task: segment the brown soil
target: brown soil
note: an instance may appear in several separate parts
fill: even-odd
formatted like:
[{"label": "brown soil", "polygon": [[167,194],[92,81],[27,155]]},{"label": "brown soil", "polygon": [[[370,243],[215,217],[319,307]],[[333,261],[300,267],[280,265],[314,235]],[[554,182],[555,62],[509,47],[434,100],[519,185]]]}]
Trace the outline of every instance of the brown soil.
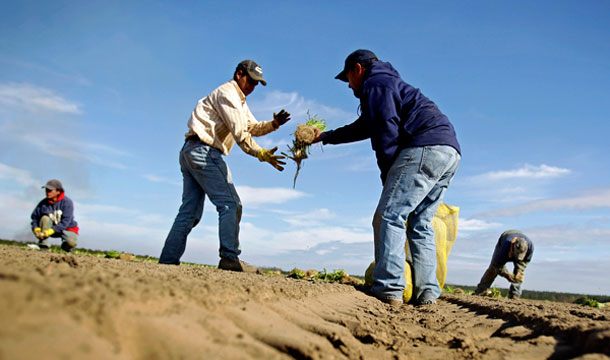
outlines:
[{"label": "brown soil", "polygon": [[568,304],[526,300],[491,299],[459,294],[444,294],[437,305],[418,307],[407,305],[392,307],[366,295],[353,286],[292,279],[277,275],[243,274],[202,267],[168,266],[117,259],[103,259],[90,256],[48,253],[3,246],[0,251],[0,359],[291,359],[544,359],[549,358],[610,359],[610,311]]},{"label": "brown soil", "polygon": [[306,145],[311,145],[315,137],[315,132],[314,127],[303,124],[299,124],[294,134],[297,141],[301,142]]}]

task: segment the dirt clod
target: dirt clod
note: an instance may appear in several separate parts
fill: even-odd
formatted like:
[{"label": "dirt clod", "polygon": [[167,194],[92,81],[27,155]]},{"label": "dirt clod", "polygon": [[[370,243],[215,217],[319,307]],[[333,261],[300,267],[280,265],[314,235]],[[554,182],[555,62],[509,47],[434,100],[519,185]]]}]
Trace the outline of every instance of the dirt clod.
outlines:
[{"label": "dirt clod", "polygon": [[313,127],[303,124],[299,124],[294,134],[296,140],[301,142],[306,145],[311,145],[315,137],[315,132]]}]

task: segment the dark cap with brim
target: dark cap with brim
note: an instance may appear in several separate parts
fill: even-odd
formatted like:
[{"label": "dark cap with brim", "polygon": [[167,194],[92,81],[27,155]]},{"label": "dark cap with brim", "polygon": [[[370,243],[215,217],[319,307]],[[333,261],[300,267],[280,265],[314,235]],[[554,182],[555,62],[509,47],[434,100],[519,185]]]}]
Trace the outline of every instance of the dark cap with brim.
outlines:
[{"label": "dark cap with brim", "polygon": [[42,186],[42,188],[50,190],[56,190],[63,191],[63,187],[62,183],[58,180],[54,179],[47,181],[46,185]]},{"label": "dark cap with brim", "polygon": [[377,56],[373,52],[369,50],[360,49],[353,52],[346,58],[344,68],[335,78],[336,79],[346,82],[348,82],[347,76],[347,72],[351,70],[357,63],[359,63],[364,66],[368,66],[373,62],[378,60]]},{"label": "dark cap with brim", "polygon": [[268,85],[263,77],[263,72],[261,67],[257,63],[252,60],[243,60],[237,66],[236,70],[241,70],[245,71],[248,76],[252,79],[260,82],[264,86]]},{"label": "dark cap with brim", "polygon": [[520,237],[513,243],[513,255],[516,259],[521,261],[525,258],[528,248],[527,242],[524,238]]}]

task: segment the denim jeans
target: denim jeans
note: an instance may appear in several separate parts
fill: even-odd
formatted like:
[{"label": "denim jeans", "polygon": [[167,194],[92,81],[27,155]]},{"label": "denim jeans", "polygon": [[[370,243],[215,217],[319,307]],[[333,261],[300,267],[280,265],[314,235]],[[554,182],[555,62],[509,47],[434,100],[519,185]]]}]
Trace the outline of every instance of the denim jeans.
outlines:
[{"label": "denim jeans", "polygon": [[[66,230],[59,232],[50,236],[56,238],[61,237],[62,241],[62,244],[65,243],[64,247],[70,249],[76,247],[78,239],[78,235],[74,232]],[[41,217],[39,224],[39,226],[43,231],[52,228],[53,224],[53,220],[47,215]],[[50,245],[48,239],[40,240],[39,243],[48,246]]]},{"label": "denim jeans", "polygon": [[[503,272],[508,272],[505,264],[500,264],[496,263],[492,260],[488,268],[483,275],[474,293],[481,293],[490,288],[496,277]],[[522,285],[522,281],[511,282],[509,290],[509,296],[521,296],[522,291],[521,287]],[[515,261],[513,273],[516,276],[519,272],[524,273],[528,263],[521,261]],[[500,240],[493,251],[492,259],[495,259],[500,251]]]},{"label": "denim jeans", "polygon": [[[419,301],[423,294],[426,299],[437,299],[441,292],[436,276],[436,245],[431,221],[458,167],[461,157],[453,147],[441,145],[403,149],[396,158],[387,176],[373,220],[376,265],[372,273],[373,281],[371,292],[378,297],[401,300],[406,284],[404,270],[406,257],[405,250],[405,242],[408,236],[411,253],[414,282],[414,300]],[[404,225],[408,220],[408,228]]]},{"label": "denim jeans", "polygon": [[242,212],[242,205],[233,183],[230,171],[223,159],[220,151],[197,140],[188,139],[185,143],[180,153],[179,160],[183,177],[183,187],[182,204],[166,240],[158,263],[167,264],[180,264],[180,259],[185,251],[187,236],[190,232],[199,222],[202,215],[205,197],[207,195],[216,208],[219,215],[220,256],[232,260],[237,260],[240,253],[239,234],[239,224]]}]

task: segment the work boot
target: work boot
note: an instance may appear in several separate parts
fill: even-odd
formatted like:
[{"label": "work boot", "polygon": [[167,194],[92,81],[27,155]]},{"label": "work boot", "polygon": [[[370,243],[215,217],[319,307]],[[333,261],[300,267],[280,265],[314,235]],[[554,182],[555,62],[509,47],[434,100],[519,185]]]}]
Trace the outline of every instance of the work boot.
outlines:
[{"label": "work boot", "polygon": [[401,306],[403,303],[402,299],[396,299],[389,297],[386,295],[381,295],[373,294],[369,289],[366,293],[371,296],[373,296],[383,303],[385,303],[394,306]]},{"label": "work boot", "polygon": [[401,299],[397,299],[389,298],[381,296],[376,296],[377,299],[382,302],[388,304],[392,306],[399,306],[403,305],[403,300]]},{"label": "work boot", "polygon": [[515,294],[509,294],[508,297],[510,299],[519,299],[520,297],[519,295]]},{"label": "work boot", "polygon": [[424,291],[421,296],[420,296],[416,302],[416,306],[430,305],[435,304],[437,303],[435,298],[431,295],[430,291]]},{"label": "work boot", "polygon": [[227,259],[222,257],[218,266],[219,269],[232,271],[252,273],[256,272],[257,268],[238,259],[234,260]]},{"label": "work boot", "polygon": [[61,249],[69,253],[72,253],[72,249],[75,247],[71,246],[68,242],[62,242],[61,247]]},{"label": "work boot", "polygon": [[41,251],[45,251],[49,250],[50,246],[48,241],[45,238],[44,240],[40,240],[38,245]]},{"label": "work boot", "polygon": [[480,290],[476,289],[478,290],[474,291],[473,295],[484,296],[490,296],[492,294],[492,290],[490,289],[486,289]]}]

